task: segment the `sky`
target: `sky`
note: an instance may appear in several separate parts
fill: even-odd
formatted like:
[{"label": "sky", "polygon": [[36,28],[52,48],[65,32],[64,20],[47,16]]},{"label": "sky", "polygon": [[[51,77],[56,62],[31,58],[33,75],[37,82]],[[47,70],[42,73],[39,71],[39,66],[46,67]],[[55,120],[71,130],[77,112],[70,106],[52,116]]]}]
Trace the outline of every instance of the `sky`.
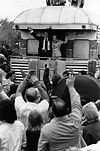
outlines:
[{"label": "sky", "polygon": [[[0,0],[0,19],[5,19],[6,17],[9,21],[13,21],[17,16],[18,15],[24,11],[29,9],[34,8],[45,6],[46,6],[46,0]],[[99,23],[100,21],[100,0],[85,0],[85,3],[84,8],[86,8],[86,9],[91,11],[96,17]]]}]

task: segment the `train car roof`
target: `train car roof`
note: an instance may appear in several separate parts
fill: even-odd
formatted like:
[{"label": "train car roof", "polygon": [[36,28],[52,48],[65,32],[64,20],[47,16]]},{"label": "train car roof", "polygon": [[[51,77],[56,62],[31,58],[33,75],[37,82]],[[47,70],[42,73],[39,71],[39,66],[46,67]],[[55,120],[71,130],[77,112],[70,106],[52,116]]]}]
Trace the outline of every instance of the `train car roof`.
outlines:
[{"label": "train car roof", "polygon": [[92,14],[86,10],[85,9],[76,7],[77,8],[70,6],[47,6],[45,7],[35,8],[27,10],[18,15],[14,20],[15,25],[17,24],[19,29],[27,29],[27,27],[30,27],[34,29],[44,29],[52,27],[50,28],[54,29],[79,29],[96,30],[97,28],[97,26],[96,19],[93,14]]}]

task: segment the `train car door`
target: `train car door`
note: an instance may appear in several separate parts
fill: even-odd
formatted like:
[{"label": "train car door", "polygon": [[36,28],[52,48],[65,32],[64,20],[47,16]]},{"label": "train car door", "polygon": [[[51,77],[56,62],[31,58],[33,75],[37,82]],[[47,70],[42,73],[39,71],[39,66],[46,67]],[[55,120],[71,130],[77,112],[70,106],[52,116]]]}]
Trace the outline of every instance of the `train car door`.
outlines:
[{"label": "train car door", "polygon": [[82,39],[76,39],[75,41],[74,39],[73,50],[73,58],[77,58],[88,59],[89,57],[89,41],[87,38],[86,40]]}]

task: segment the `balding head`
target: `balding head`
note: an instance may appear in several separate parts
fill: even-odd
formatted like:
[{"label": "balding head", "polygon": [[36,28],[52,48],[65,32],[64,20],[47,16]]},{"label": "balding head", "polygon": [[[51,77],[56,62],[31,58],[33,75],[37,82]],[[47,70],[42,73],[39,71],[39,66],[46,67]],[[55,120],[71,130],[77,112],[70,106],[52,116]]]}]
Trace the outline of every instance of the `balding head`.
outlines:
[{"label": "balding head", "polygon": [[37,98],[37,92],[36,88],[31,87],[30,89],[29,87],[26,91],[25,96],[26,94],[26,99],[30,102],[35,102],[35,101]]}]

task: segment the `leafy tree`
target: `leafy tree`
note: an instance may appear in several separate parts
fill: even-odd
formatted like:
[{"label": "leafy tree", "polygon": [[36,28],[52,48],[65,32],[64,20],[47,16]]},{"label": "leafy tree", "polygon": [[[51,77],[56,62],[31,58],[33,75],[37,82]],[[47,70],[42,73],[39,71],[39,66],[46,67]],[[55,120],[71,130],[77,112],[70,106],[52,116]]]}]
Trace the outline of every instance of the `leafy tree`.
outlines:
[{"label": "leafy tree", "polygon": [[3,42],[5,44],[9,44],[11,47],[13,49],[16,42],[19,42],[21,37],[20,31],[14,30],[13,30],[12,26],[13,28],[14,22],[9,22],[8,19],[3,19],[1,20],[0,21],[0,46]]}]

